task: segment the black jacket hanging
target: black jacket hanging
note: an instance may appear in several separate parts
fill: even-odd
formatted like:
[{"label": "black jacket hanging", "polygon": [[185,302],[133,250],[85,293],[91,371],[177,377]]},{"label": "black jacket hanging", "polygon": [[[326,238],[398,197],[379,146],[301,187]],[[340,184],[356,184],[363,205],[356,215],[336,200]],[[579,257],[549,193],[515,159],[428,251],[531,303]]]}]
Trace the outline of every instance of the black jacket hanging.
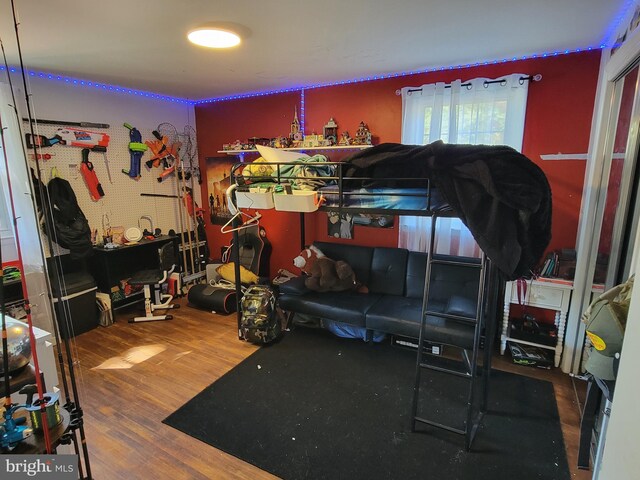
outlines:
[{"label": "black jacket hanging", "polygon": [[[54,232],[52,240],[62,247],[70,250],[70,256],[72,260],[78,260],[90,257],[93,253],[91,238],[91,230],[88,222],[78,203],[74,192],[68,181],[58,177],[53,177],[46,187],[42,185],[42,190],[48,200],[47,204],[50,208]],[[38,188],[39,180],[33,176],[36,193],[36,202],[40,211],[45,204],[39,196],[40,189]],[[46,228],[46,223],[42,223],[45,234],[49,234]]]}]

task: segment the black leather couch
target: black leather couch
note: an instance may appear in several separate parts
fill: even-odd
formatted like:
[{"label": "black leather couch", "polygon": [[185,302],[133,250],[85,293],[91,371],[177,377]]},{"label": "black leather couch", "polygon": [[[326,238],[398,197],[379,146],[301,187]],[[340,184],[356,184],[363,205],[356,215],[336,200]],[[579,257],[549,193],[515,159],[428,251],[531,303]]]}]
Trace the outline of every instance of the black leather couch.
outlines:
[{"label": "black leather couch", "polygon": [[[357,281],[368,287],[369,293],[345,292],[316,292],[308,290],[304,285],[304,277],[298,277],[280,285],[279,305],[283,310],[313,318],[331,320],[366,329],[368,339],[372,338],[373,331],[415,338],[419,335],[427,258],[425,253],[411,252],[402,248],[368,247],[322,242],[314,242],[316,246],[329,258],[347,261],[355,272]],[[429,311],[476,317],[476,312],[480,269],[434,263],[432,267],[432,279],[430,290]],[[434,315],[427,315],[427,339],[434,342],[472,348],[473,328],[456,321]],[[479,259],[447,256],[447,258],[479,264]]]}]

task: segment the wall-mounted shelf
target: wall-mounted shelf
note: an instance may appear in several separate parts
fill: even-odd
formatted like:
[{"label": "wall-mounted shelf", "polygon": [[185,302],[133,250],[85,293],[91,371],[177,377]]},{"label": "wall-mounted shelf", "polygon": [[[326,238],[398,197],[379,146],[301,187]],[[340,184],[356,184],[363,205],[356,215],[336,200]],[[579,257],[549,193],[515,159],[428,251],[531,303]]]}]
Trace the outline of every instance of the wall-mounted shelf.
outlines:
[{"label": "wall-mounted shelf", "polygon": [[[310,147],[286,148],[282,148],[277,150],[288,151],[307,151],[311,150],[316,151],[357,151],[372,147],[374,145],[345,145],[341,146],[340,145],[336,146]],[[251,149],[247,150],[220,150],[216,153],[229,154],[239,154],[254,153],[259,154],[259,151],[256,149]]]}]

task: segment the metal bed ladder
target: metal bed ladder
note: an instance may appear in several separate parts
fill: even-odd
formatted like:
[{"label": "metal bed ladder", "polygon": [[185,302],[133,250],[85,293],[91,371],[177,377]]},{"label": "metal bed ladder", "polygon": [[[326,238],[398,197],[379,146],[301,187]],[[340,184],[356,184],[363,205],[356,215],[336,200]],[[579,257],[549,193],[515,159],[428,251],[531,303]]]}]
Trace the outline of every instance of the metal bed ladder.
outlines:
[{"label": "metal bed ladder", "polygon": [[[491,354],[491,349],[493,334],[490,327],[486,330],[482,374],[483,379],[482,398],[479,398],[478,377],[478,365],[481,334],[484,326],[487,284],[490,263],[483,252],[480,262],[472,263],[434,257],[435,233],[438,214],[431,214],[431,229],[427,260],[419,337],[412,411],[412,431],[416,432],[416,424],[419,423],[446,430],[465,437],[465,449],[469,451],[476,432],[486,411]],[[424,369],[455,375],[469,380],[466,409],[466,417],[463,429],[418,416],[421,374]],[[461,267],[479,269],[479,281],[475,316],[455,315],[429,309],[429,295],[433,264],[454,265]],[[424,341],[433,341],[445,343],[429,334],[427,320],[429,316],[452,321],[473,331],[473,339],[470,345],[467,336],[460,335],[461,340],[452,346],[461,348],[464,370],[456,370],[428,363],[423,346]],[[480,403],[477,414],[473,415],[476,402]],[[455,338],[455,332],[450,337]],[[496,323],[492,321],[488,324]]]}]

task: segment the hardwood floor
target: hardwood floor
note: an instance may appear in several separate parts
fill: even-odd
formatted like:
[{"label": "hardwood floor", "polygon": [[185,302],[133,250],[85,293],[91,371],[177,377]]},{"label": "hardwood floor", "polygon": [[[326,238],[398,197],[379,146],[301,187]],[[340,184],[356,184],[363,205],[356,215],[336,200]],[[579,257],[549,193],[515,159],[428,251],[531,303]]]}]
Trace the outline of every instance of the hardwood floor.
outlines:
[{"label": "hardwood floor", "polygon": [[[93,477],[97,479],[267,479],[276,477],[163,424],[162,420],[258,348],[237,340],[235,315],[222,316],[187,307],[183,298],[181,308],[174,311],[174,320],[131,324],[126,322],[132,312],[119,313],[115,324],[107,328],[100,327],[75,338],[72,343],[76,366],[77,378]],[[591,473],[575,469],[579,428],[579,416],[574,389],[570,377],[556,370],[550,371],[517,366],[497,355],[494,367],[548,380],[554,383],[572,478],[585,480],[591,477]]]}]

